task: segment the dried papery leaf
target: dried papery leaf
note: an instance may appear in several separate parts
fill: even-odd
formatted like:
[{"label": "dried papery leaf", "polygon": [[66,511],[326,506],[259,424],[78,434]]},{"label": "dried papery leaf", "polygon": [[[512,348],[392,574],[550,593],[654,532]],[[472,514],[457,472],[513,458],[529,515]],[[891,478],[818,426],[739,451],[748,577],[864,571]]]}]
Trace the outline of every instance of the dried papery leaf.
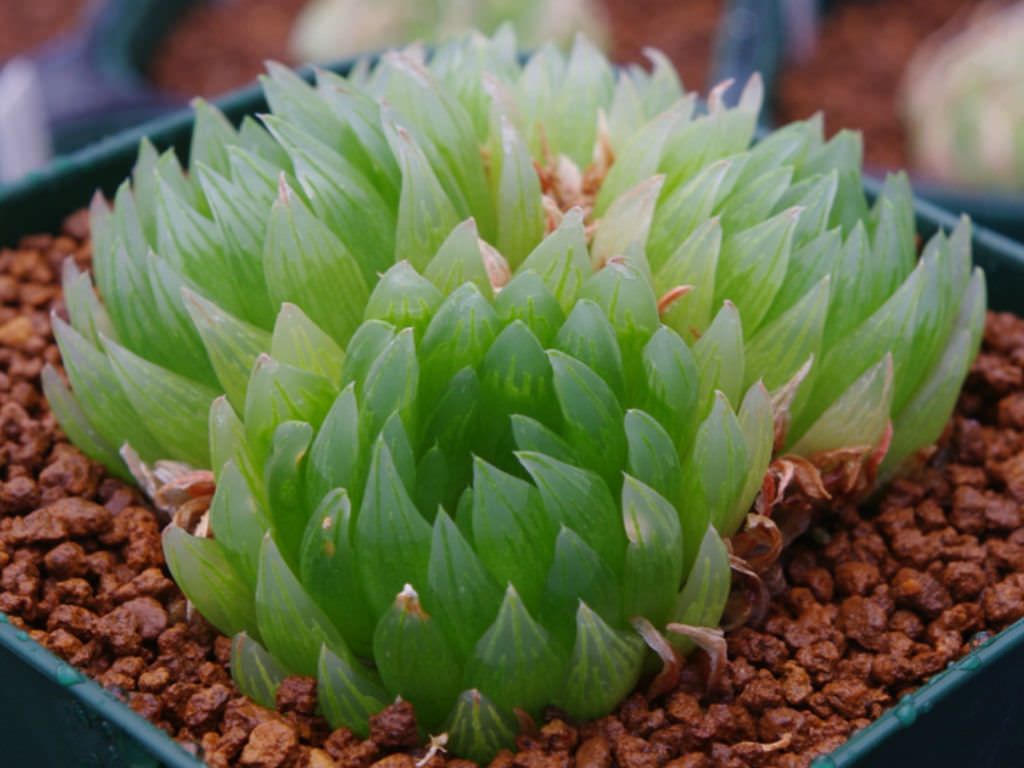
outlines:
[{"label": "dried papery leaf", "polygon": [[790,732],[785,732],[778,739],[772,742],[768,743],[749,741],[741,741],[733,745],[733,749],[738,753],[745,754],[768,754],[786,749],[791,745],[794,735]]},{"label": "dried papery leaf", "polygon": [[673,690],[677,687],[683,664],[682,659],[665,637],[650,621],[643,617],[636,616],[630,619],[630,623],[646,644],[662,661],[662,668],[651,683],[646,693],[647,700],[652,700]]},{"label": "dried papery leaf", "polygon": [[767,615],[771,596],[760,576],[743,560],[735,555],[730,555],[729,561],[733,576],[732,589],[721,622],[721,627],[727,631],[748,624],[758,627]]},{"label": "dried papery leaf", "polygon": [[731,537],[730,542],[734,555],[746,562],[755,573],[762,574],[774,563],[778,560],[783,548],[782,535],[774,521],[770,518],[756,513],[751,513],[747,515],[743,529]]},{"label": "dried papery leaf", "polygon": [[692,291],[695,286],[687,285],[680,285],[669,289],[658,298],[657,307],[659,315],[663,317],[670,309],[674,303]]},{"label": "dried papery leaf", "polygon": [[447,753],[448,733],[441,733],[439,734],[430,736],[425,754],[415,762],[415,768],[423,768],[438,756],[443,755]]},{"label": "dried papery leaf", "polygon": [[151,466],[144,463],[132,446],[126,443],[121,448],[120,455],[140,487],[158,510],[168,519],[182,520],[179,526],[191,534],[198,520],[208,509],[216,488],[214,474],[207,470],[197,470],[185,463],[165,460],[157,461]]},{"label": "dried papery leaf", "polygon": [[711,691],[717,689],[722,680],[727,666],[727,645],[722,629],[686,625],[672,622],[665,627],[669,631],[687,638],[707,654],[709,666],[706,681],[707,690]]},{"label": "dried papery leaf", "polygon": [[772,408],[774,415],[774,432],[773,453],[781,452],[785,447],[792,418],[791,410],[797,394],[813,369],[814,357],[812,356],[802,365],[790,379],[778,389],[772,392]]}]

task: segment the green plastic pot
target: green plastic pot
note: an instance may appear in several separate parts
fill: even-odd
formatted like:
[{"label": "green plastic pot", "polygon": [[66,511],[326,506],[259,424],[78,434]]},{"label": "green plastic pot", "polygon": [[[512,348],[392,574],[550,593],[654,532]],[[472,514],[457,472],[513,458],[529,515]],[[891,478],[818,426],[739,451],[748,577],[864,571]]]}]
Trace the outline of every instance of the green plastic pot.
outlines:
[{"label": "green plastic pot", "polygon": [[[762,126],[768,130],[774,125],[772,105],[778,75],[785,66],[788,39],[787,8],[800,7],[817,15],[824,15],[837,6],[854,0],[727,0],[721,21],[712,78],[715,83],[731,78],[742,84],[753,72],[760,72],[765,81],[766,107],[762,114]],[[915,194],[950,211],[967,213],[976,222],[1024,243],[1024,194],[1015,194],[964,189],[914,180]],[[738,95],[738,88],[733,88],[730,95],[734,100]],[[863,45],[872,45],[873,41],[864,40]]]},{"label": "green plastic pot", "polygon": [[[80,768],[196,768],[202,764],[166,735],[94,682],[85,678],[15,628],[0,615],[0,737],[5,753],[0,763],[11,768],[57,766]],[[1024,729],[1020,729],[1020,691],[1024,689],[1024,621],[994,637],[918,691],[902,699],[897,706],[830,755],[816,760],[815,768],[876,768],[880,766],[915,765],[998,768],[1024,763]],[[0,247],[13,244],[24,234],[56,231],[65,216],[86,205],[97,187],[108,193],[130,172],[139,139],[145,134],[160,148],[173,146],[185,157],[192,125],[191,114],[181,113],[124,134],[63,159],[0,192]],[[1024,247],[978,226],[973,237],[974,261],[987,270],[991,308],[1024,314]],[[267,109],[261,93],[252,87],[223,98],[218,104],[232,120]],[[951,230],[956,218],[926,201],[916,203],[918,231],[926,238],[939,228]],[[334,68],[345,72],[346,63]]]}]

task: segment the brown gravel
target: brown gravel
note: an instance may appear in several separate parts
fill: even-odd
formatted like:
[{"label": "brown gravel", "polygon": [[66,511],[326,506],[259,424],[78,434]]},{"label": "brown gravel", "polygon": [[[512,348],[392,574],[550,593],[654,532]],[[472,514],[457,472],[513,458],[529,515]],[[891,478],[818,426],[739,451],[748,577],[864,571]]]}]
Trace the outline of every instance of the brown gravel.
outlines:
[{"label": "brown gravel", "polygon": [[[691,656],[676,691],[652,702],[635,693],[614,715],[586,724],[569,723],[551,711],[535,732],[520,737],[517,751],[500,753],[491,768],[620,768],[805,767],[814,756],[829,751],[968,649],[979,632],[995,632],[1024,615],[1024,536],[1019,507],[1024,436],[1024,321],[1009,315],[991,314],[983,353],[975,365],[951,426],[926,467],[892,484],[872,509],[837,511],[790,548],[783,557],[786,580],[762,626],[738,629],[727,636],[730,661],[716,690],[705,692],[706,658]],[[426,753],[417,743],[415,714],[401,701],[372,719],[370,739],[360,740],[344,728],[333,731],[315,713],[315,680],[291,677],[277,692],[278,711],[265,710],[237,694],[227,670],[231,644],[197,617],[187,620],[184,599],[166,575],[156,517],[132,488],[110,478],[63,440],[41,396],[38,379],[43,360],[57,361],[47,311],[61,308],[55,277],[66,255],[87,266],[90,246],[79,240],[84,222],[80,214],[59,237],[25,237],[18,249],[0,251],[0,329],[27,319],[29,330],[0,337],[0,609],[39,642],[84,671],[214,766],[409,768]],[[425,764],[432,768],[469,768],[469,763],[436,755]]]},{"label": "brown gravel", "polygon": [[[158,86],[186,96],[214,96],[252,82],[263,70],[265,61],[269,59],[294,64],[289,49],[289,37],[293,21],[307,0],[220,0],[216,2],[199,3],[188,11],[156,51],[150,69],[150,77]],[[662,49],[678,67],[688,89],[705,90],[715,32],[724,0],[606,0],[611,30],[613,58],[619,62],[643,61],[642,48],[652,46]]]},{"label": "brown gravel", "polygon": [[70,31],[78,22],[83,11],[88,5],[87,0],[0,0],[0,63],[12,56],[27,52],[56,36]]},{"label": "brown gravel", "polygon": [[806,61],[791,64],[783,69],[778,85],[776,118],[780,124],[807,117],[822,110],[828,130],[844,127],[862,130],[865,141],[865,157],[868,164],[880,168],[902,168],[910,165],[899,105],[899,88],[907,65],[916,47],[927,37],[959,14],[979,5],[979,0],[844,0],[825,16],[816,50]]}]

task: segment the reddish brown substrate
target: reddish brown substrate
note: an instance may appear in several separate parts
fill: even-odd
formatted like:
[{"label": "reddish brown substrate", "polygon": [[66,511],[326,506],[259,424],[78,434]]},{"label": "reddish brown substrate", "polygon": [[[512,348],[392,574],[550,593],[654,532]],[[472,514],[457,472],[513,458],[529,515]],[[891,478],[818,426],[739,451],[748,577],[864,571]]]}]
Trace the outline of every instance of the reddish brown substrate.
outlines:
[{"label": "reddish brown substrate", "polygon": [[865,157],[868,164],[879,168],[902,168],[909,164],[905,135],[900,112],[900,87],[906,66],[918,45],[949,20],[979,4],[978,0],[844,0],[824,18],[816,51],[805,61],[784,67],[779,80],[777,96],[777,119],[780,124],[807,117],[820,110],[824,113],[826,128],[831,132],[840,127],[862,130],[865,141]]},{"label": "reddish brown substrate", "polygon": [[[782,586],[762,627],[739,629],[728,636],[730,662],[717,690],[705,693],[702,658],[691,657],[676,692],[650,703],[638,692],[612,718],[572,726],[551,713],[536,733],[520,738],[518,753],[499,754],[492,768],[586,768],[690,768],[807,765],[812,756],[828,751],[969,648],[974,640],[1024,616],[1024,537],[1019,504],[1024,498],[1024,322],[1007,314],[990,316],[985,345],[942,445],[918,474],[894,483],[873,510],[837,512],[783,555],[789,586]],[[57,237],[26,237],[18,250],[0,251],[0,598],[0,608],[38,641],[84,670],[213,765],[289,768],[316,766],[411,768],[425,750],[415,747],[415,721],[409,705],[395,705],[373,721],[370,740],[358,740],[343,728],[333,732],[314,712],[315,682],[290,678],[278,693],[279,714],[260,708],[239,696],[228,675],[229,643],[196,618],[187,621],[184,600],[163,568],[157,519],[132,488],[107,477],[60,437],[38,389],[42,360],[57,361],[46,312],[61,305],[56,280],[63,257],[89,263],[81,214]],[[440,768],[446,759],[437,755],[427,764]]]},{"label": "reddish brown substrate", "polygon": [[59,35],[70,31],[79,20],[81,14],[88,4],[86,0],[0,0],[0,62],[15,55],[27,52]]},{"label": "reddish brown substrate", "polygon": [[644,61],[643,49],[650,46],[659,49],[669,57],[677,68],[687,90],[706,92],[709,85],[708,80],[719,21],[725,4],[723,0],[642,0],[606,0],[612,35],[611,57],[617,62],[624,63]]},{"label": "reddish brown substrate", "polygon": [[[188,11],[155,52],[150,75],[157,85],[186,96],[213,96],[251,82],[262,72],[267,59],[294,64],[289,48],[289,36],[293,22],[307,0],[222,0],[216,3],[199,4]],[[611,30],[613,58],[621,63],[643,61],[642,48],[652,46],[662,49],[676,64],[688,89],[705,90],[715,30],[723,0],[646,0],[639,2],[628,0],[606,0]]]}]

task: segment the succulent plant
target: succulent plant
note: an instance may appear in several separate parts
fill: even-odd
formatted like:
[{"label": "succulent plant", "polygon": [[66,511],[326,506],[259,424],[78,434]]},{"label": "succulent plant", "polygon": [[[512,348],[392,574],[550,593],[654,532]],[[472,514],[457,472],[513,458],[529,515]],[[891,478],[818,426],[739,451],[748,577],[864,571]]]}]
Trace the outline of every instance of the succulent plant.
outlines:
[{"label": "succulent plant", "polygon": [[903,85],[903,105],[914,163],[921,171],[942,182],[956,185],[1014,191],[1024,190],[1024,18],[1024,6],[1017,4],[983,4],[963,23],[940,30],[919,48],[907,69]]},{"label": "succulent plant", "polygon": [[296,19],[292,30],[290,46],[295,57],[302,61],[328,62],[401,44],[410,40],[421,40],[435,45],[475,29],[491,34],[503,24],[512,24],[520,45],[526,49],[533,49],[546,42],[571,43],[573,36],[580,31],[599,44],[607,38],[607,21],[604,6],[594,0],[439,0],[430,4],[414,0],[378,0],[371,4],[354,0],[309,0]]},{"label": "succulent plant", "polygon": [[217,490],[199,528],[168,526],[164,546],[171,571],[198,611],[235,640],[232,672],[243,691],[268,704],[282,674],[315,675],[321,709],[332,723],[365,732],[368,715],[399,694],[413,703],[424,730],[445,729],[457,752],[483,760],[514,735],[514,715],[555,703],[579,718],[607,713],[637,683],[648,644],[671,657],[659,635],[668,628],[680,653],[720,620],[731,586],[727,539],[742,527],[774,457],[820,473],[824,493],[861,491],[884,456],[892,469],[942,430],[979,340],[985,302],[983,277],[970,269],[969,224],[934,237],[917,260],[908,183],[895,175],[869,209],[860,185],[858,138],[846,132],[824,142],[820,120],[793,124],[750,147],[762,93],[755,78],[730,109],[715,88],[703,113],[658,53],[650,70],[616,70],[582,38],[567,56],[549,47],[519,65],[512,36],[449,43],[424,62],[414,50],[358,66],[347,78],[320,71],[314,87],[275,65],[263,82],[271,113],[233,128],[210,106],[198,102],[189,173],[147,144],[111,208],[98,197],[92,215],[96,295],[88,274],[67,267],[64,292],[71,323],[53,318],[71,390],[51,367],[43,375],[51,406],[72,440],[121,474],[169,459],[214,471]]}]

